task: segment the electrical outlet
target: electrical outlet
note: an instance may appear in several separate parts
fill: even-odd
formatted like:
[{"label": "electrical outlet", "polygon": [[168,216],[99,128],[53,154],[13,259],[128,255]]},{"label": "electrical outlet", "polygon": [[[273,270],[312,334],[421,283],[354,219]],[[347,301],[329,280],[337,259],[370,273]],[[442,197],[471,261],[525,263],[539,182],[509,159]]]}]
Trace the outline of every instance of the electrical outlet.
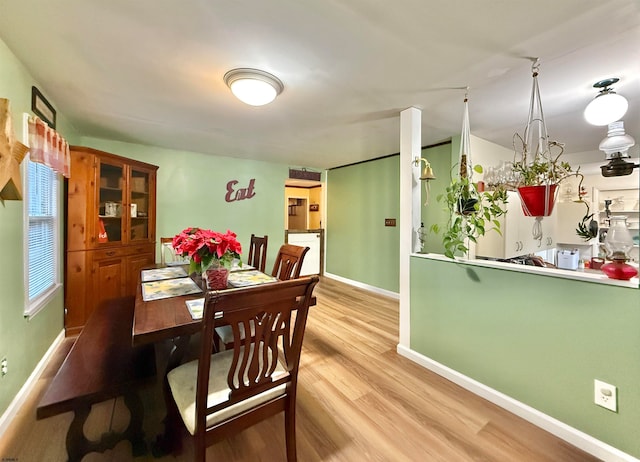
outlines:
[{"label": "electrical outlet", "polygon": [[594,382],[594,400],[595,404],[610,410],[617,413],[617,388],[613,385],[600,381],[596,379]]},{"label": "electrical outlet", "polygon": [[8,365],[7,358],[2,358],[2,360],[0,360],[0,374],[3,378],[8,372]]}]

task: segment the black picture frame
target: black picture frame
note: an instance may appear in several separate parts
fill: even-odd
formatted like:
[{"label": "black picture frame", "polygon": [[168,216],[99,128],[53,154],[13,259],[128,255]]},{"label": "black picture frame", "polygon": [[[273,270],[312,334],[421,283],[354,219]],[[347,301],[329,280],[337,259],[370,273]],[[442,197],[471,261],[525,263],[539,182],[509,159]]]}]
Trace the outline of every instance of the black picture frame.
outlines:
[{"label": "black picture frame", "polygon": [[34,86],[32,86],[32,104],[31,108],[33,112],[49,125],[51,128],[56,129],[56,111],[53,107],[39,90]]}]

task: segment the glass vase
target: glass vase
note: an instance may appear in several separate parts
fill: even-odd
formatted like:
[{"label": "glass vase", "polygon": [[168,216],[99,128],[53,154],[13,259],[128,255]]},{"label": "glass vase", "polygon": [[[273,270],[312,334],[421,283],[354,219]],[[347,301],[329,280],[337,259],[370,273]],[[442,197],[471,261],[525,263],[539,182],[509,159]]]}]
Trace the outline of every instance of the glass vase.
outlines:
[{"label": "glass vase", "polygon": [[218,262],[214,260],[211,265],[204,270],[202,276],[205,281],[207,290],[222,290],[227,288],[228,281],[229,269],[222,265]]}]

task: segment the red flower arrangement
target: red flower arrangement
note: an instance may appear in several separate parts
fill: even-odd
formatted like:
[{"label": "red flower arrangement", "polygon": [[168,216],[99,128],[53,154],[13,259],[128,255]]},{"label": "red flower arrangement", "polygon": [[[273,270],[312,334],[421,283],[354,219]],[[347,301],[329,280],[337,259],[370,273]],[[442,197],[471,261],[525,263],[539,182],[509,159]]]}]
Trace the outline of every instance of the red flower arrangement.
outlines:
[{"label": "red flower arrangement", "polygon": [[203,273],[214,261],[229,269],[234,259],[240,259],[240,255],[242,251],[241,245],[236,238],[238,236],[229,230],[225,234],[204,229],[198,228],[187,228],[173,238],[172,245],[178,255],[190,258],[190,273],[196,272]]}]

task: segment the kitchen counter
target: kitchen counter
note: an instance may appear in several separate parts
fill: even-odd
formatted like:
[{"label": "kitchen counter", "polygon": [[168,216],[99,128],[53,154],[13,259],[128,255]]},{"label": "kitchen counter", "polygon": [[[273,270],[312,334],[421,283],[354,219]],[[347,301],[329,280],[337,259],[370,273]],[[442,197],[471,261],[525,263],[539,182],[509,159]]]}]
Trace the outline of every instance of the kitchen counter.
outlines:
[{"label": "kitchen counter", "polygon": [[636,289],[640,287],[640,280],[637,276],[627,281],[617,280],[608,278],[602,271],[591,269],[582,269],[574,271],[555,268],[534,266],[487,260],[458,258],[454,261],[441,254],[428,253],[430,254],[412,253],[412,257],[454,262],[467,265],[487,267],[511,271],[535,274],[544,276],[576,280]]}]

